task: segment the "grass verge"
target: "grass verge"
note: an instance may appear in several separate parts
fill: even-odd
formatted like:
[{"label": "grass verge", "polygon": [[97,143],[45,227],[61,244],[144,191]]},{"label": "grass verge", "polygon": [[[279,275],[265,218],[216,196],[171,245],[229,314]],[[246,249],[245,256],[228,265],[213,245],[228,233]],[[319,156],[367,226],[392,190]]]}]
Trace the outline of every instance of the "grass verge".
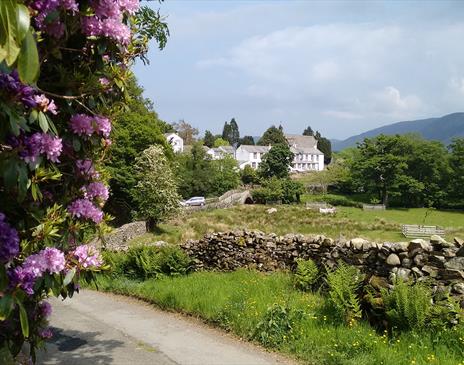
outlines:
[{"label": "grass verge", "polygon": [[[381,364],[385,365],[422,364],[464,365],[464,329],[460,326],[434,333],[424,333],[406,332],[391,336],[377,332],[368,324],[362,321],[351,326],[340,324],[333,320],[324,298],[316,293],[306,293],[293,289],[291,275],[279,272],[267,274],[244,270],[240,270],[232,273],[200,272],[181,277],[136,281],[125,278],[113,278],[106,276],[99,276],[97,282],[100,289],[139,298],[155,304],[161,308],[186,313],[217,325],[246,339],[257,341],[274,349],[291,355],[308,364],[321,365],[325,364],[362,365]],[[275,308],[279,308],[277,315],[269,317],[269,308]]]}]

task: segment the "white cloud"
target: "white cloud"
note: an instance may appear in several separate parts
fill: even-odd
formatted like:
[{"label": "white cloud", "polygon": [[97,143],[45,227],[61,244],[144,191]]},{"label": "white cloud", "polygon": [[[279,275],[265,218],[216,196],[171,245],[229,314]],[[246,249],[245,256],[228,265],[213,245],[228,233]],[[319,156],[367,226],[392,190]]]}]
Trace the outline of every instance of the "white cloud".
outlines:
[{"label": "white cloud", "polygon": [[402,96],[399,90],[393,86],[389,86],[384,88],[381,92],[375,94],[373,98],[373,112],[382,113],[395,117],[403,118],[411,116],[420,111],[424,108],[424,104],[418,96],[412,94],[410,95]]},{"label": "white cloud", "polygon": [[333,118],[347,120],[351,120],[362,119],[362,115],[347,111],[333,110],[322,111],[322,115]]}]

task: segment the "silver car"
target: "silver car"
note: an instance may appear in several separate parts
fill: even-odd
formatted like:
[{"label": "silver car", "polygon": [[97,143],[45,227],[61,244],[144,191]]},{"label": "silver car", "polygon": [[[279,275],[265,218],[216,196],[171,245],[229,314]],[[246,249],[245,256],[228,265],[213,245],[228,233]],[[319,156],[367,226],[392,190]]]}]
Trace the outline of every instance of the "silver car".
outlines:
[{"label": "silver car", "polygon": [[206,202],[204,197],[193,197],[183,202],[182,203],[183,206],[204,206]]}]

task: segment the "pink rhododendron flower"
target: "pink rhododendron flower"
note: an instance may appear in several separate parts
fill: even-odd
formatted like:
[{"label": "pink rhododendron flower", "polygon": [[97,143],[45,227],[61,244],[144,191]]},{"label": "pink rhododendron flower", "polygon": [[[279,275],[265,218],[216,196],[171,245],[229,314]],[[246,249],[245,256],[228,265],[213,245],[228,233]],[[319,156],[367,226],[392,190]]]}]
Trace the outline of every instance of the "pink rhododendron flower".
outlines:
[{"label": "pink rhododendron flower", "polygon": [[81,188],[82,192],[83,190],[84,196],[85,198],[91,200],[95,199],[99,199],[103,201],[105,201],[108,199],[109,195],[108,189],[103,183],[99,182],[93,182]]},{"label": "pink rhododendron flower", "polygon": [[88,199],[77,199],[69,205],[67,209],[70,214],[74,217],[78,218],[89,219],[98,224],[102,221],[103,217],[103,212],[97,207]]},{"label": "pink rhododendron flower", "polygon": [[84,160],[77,160],[76,163],[76,167],[78,171],[79,175],[83,176],[84,177],[94,179],[92,178],[98,179],[100,174],[96,171],[92,161],[93,160],[87,159]]},{"label": "pink rhododendron flower", "polygon": [[73,255],[77,258],[80,265],[85,268],[92,268],[90,267],[97,268],[99,267],[104,263],[99,251],[92,245],[81,245],[74,250]]}]

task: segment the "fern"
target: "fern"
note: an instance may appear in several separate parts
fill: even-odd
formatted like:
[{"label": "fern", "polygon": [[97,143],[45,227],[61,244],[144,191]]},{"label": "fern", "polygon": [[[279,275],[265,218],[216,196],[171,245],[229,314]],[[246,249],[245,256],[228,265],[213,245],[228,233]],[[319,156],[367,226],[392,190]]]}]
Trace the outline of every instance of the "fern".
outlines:
[{"label": "fern", "polygon": [[295,287],[301,290],[306,291],[310,290],[310,289],[314,288],[320,276],[319,274],[319,270],[316,264],[310,259],[306,260],[300,259],[296,260],[297,265],[296,270],[294,276],[294,283]]},{"label": "fern", "polygon": [[362,318],[362,313],[360,301],[358,294],[359,289],[364,279],[363,274],[355,267],[347,265],[343,262],[339,264],[336,270],[334,270],[327,268],[327,274],[326,281],[329,288],[328,297],[329,295],[329,301],[335,311],[335,315],[340,319],[350,322]]},{"label": "fern", "polygon": [[393,289],[389,290],[383,289],[381,293],[385,306],[387,319],[391,326],[399,330],[422,329],[426,327],[431,317],[432,311],[432,296],[430,290],[424,285],[420,283],[412,284],[398,280],[394,285]]}]

